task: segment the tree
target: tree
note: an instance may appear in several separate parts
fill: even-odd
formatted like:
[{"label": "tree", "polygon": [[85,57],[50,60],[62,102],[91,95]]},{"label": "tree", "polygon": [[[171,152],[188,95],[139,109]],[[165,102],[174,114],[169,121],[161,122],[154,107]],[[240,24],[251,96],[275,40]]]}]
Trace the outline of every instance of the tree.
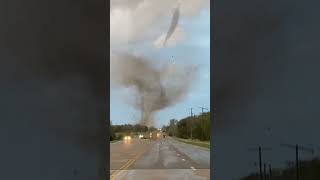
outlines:
[{"label": "tree", "polygon": [[116,139],[116,136],[114,130],[114,126],[112,126],[112,121],[110,121],[110,127],[109,125],[110,129],[110,141],[112,141]]},{"label": "tree", "polygon": [[200,116],[187,117],[180,120],[171,119],[168,124],[169,125],[165,126],[167,132],[169,136],[176,136],[182,138],[187,138],[185,139],[191,138],[191,129],[192,131],[192,135],[194,139],[196,139],[206,141],[210,140],[210,112],[206,112],[199,115]]},{"label": "tree", "polygon": [[177,126],[178,120],[172,119],[171,119],[169,123],[168,130],[168,135],[171,136],[176,136],[177,134]]}]

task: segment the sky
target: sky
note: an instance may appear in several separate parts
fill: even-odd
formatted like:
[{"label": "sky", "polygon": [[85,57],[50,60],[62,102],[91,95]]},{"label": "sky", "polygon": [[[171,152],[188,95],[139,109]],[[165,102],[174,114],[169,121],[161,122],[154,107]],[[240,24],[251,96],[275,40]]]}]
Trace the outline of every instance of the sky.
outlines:
[{"label": "sky", "polygon": [[[210,22],[209,1],[203,0],[198,1],[192,0],[182,1],[180,8],[180,18],[177,27],[172,35],[169,39],[166,47],[158,46],[163,43],[164,36],[168,31],[173,11],[178,1],[151,1],[145,2],[137,0],[128,4],[124,1],[115,0],[111,2],[110,22],[111,24],[110,30],[111,42],[111,53],[119,51],[125,51],[143,56],[158,62],[161,64],[166,63],[187,64],[195,65],[198,69],[196,77],[191,88],[184,98],[175,104],[162,110],[157,112],[155,116],[155,126],[160,127],[167,124],[172,119],[181,119],[190,115],[190,107],[196,115],[201,112],[200,106],[210,109]],[[137,123],[140,117],[140,113],[127,104],[126,99],[130,98],[128,90],[111,84],[110,93],[110,116],[113,124]]]}]

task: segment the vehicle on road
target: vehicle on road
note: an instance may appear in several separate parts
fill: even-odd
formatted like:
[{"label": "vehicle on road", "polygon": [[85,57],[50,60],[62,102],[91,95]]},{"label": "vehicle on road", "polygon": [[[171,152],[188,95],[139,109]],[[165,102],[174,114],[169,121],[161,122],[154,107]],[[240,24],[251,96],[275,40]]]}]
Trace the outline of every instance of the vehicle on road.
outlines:
[{"label": "vehicle on road", "polygon": [[124,140],[126,141],[130,141],[132,139],[131,136],[124,136]]},{"label": "vehicle on road", "polygon": [[149,136],[150,138],[151,139],[155,139],[153,140],[160,138],[161,137],[161,133],[160,133],[156,131],[152,132],[151,132]]}]

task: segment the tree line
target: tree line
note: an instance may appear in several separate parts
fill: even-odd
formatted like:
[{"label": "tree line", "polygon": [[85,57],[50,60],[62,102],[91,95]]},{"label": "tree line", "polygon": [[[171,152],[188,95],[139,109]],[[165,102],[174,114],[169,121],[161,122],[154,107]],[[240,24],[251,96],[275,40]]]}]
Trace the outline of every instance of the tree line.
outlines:
[{"label": "tree line", "polygon": [[[307,180],[316,180],[320,179],[320,160],[316,158],[312,160],[300,161],[299,164],[299,169],[300,179]],[[289,163],[286,168],[282,169],[272,169],[271,174],[268,172],[266,172],[266,179],[279,180],[292,180],[296,179],[296,168],[294,164],[295,163]],[[259,174],[257,173],[253,173],[245,177],[241,178],[241,180],[254,180],[259,179]]]},{"label": "tree line", "polygon": [[202,113],[199,115],[191,116],[181,119],[182,120],[171,119],[168,125],[162,127],[163,131],[164,129],[168,135],[171,136],[187,139],[195,139],[203,141],[209,141],[210,139],[210,112],[204,112],[206,113]]},{"label": "tree line", "polygon": [[156,128],[152,127],[148,127],[143,125],[137,124],[134,125],[130,124],[116,125],[112,125],[112,122],[110,122],[110,141],[116,140],[120,140],[125,135],[129,135],[133,133],[141,133],[150,132],[156,130]]}]

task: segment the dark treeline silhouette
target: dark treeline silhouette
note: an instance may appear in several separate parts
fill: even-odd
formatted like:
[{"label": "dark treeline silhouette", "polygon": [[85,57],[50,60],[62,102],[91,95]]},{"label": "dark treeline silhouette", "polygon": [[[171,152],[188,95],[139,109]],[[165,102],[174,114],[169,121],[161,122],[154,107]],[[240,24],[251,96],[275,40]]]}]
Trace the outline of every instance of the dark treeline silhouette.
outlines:
[{"label": "dark treeline silhouette", "polygon": [[169,136],[173,136],[186,139],[195,139],[199,140],[206,141],[210,140],[210,112],[206,112],[193,117],[189,116],[180,120],[171,119],[168,125],[167,126],[163,126],[163,128],[167,133]]},{"label": "dark treeline silhouette", "polygon": [[132,133],[143,133],[153,131],[157,129],[153,127],[148,127],[143,125],[137,124],[134,125],[130,124],[116,125],[112,125],[112,123],[110,123],[110,141],[122,139],[124,133],[128,135]]},{"label": "dark treeline silhouette", "polygon": [[[317,157],[315,159],[307,161],[299,161],[299,169],[300,179],[307,180],[316,180],[320,179],[320,161]],[[296,169],[295,164],[293,161],[292,163],[288,163],[287,167],[283,169],[272,169],[272,177],[271,179],[269,173],[267,173],[267,179],[278,180],[292,180],[296,179]],[[254,173],[248,176],[241,179],[242,180],[255,180],[259,179],[259,174],[255,173]]]}]

